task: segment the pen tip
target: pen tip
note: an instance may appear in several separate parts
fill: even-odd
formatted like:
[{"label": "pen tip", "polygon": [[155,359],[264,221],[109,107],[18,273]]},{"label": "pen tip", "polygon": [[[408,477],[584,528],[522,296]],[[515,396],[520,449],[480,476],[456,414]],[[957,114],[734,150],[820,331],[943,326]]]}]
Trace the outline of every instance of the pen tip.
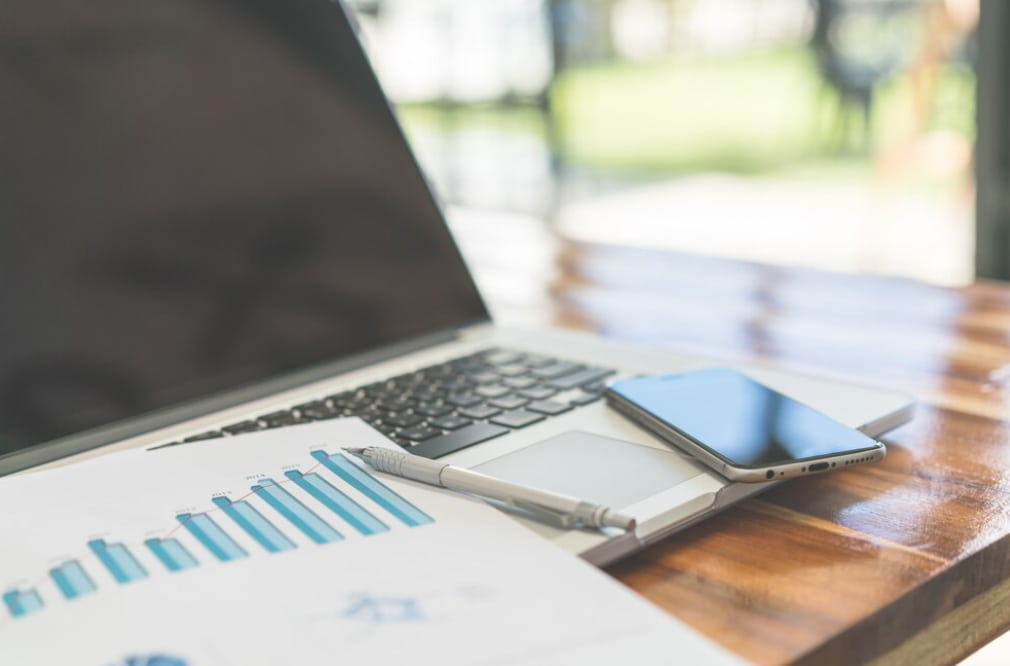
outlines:
[{"label": "pen tip", "polygon": [[635,518],[615,513],[608,512],[605,516],[603,522],[604,526],[615,527],[631,532],[635,531],[637,526],[637,522]]},{"label": "pen tip", "polygon": [[365,450],[365,448],[342,447],[342,450],[353,455],[360,456]]}]

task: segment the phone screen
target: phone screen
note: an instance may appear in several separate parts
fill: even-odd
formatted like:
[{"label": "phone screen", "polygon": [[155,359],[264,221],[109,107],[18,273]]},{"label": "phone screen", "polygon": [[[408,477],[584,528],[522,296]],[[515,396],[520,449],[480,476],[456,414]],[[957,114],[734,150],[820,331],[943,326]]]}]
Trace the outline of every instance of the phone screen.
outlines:
[{"label": "phone screen", "polygon": [[616,382],[609,389],[732,464],[739,467],[760,467],[863,450],[878,446],[873,439],[834,420],[814,409],[780,394],[733,370],[716,368],[678,374],[635,378]]}]

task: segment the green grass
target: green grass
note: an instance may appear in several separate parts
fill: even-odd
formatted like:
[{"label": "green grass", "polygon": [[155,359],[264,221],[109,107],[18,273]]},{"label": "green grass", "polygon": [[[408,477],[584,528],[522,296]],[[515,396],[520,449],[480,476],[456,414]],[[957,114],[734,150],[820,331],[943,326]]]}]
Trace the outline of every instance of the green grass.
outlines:
[{"label": "green grass", "polygon": [[763,171],[804,158],[816,151],[811,139],[816,133],[818,79],[811,62],[801,52],[783,51],[744,56],[686,58],[648,65],[615,64],[566,72],[556,85],[554,101],[563,131],[565,156],[579,163],[609,169],[675,171],[717,168],[733,171]]},{"label": "green grass", "polygon": [[[908,128],[911,98],[907,79],[898,76],[880,84],[874,105],[873,132],[867,145],[841,141],[838,132],[838,103],[833,93],[822,81],[808,49],[798,46],[765,52],[718,56],[683,57],[649,64],[609,63],[568,70],[557,81],[551,96],[561,134],[561,150],[565,162],[599,172],[647,177],[674,173],[717,170],[744,173],[766,173],[809,165],[815,171],[864,175],[874,149]],[[447,121],[447,113],[429,105],[401,107],[401,114],[408,128],[445,131],[473,128],[494,129],[498,131],[544,134],[543,122],[534,109],[481,108],[456,110]],[[928,121],[930,128],[950,129],[970,139],[974,134],[974,76],[970,70],[948,67],[940,76]]]}]

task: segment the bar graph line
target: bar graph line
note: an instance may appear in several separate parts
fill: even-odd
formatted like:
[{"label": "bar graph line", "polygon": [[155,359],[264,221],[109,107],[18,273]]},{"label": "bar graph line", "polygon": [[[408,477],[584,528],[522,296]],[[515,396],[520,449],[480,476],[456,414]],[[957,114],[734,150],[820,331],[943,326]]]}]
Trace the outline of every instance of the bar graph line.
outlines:
[{"label": "bar graph line", "polygon": [[174,572],[191,568],[197,566],[198,562],[178,540],[174,538],[161,539],[152,537],[144,542],[149,549],[164,565],[169,571]]},{"label": "bar graph line", "polygon": [[124,545],[118,543],[114,544],[108,544],[102,539],[96,539],[88,542],[88,546],[118,583],[124,584],[136,581],[148,577],[147,572]]},{"label": "bar graph line", "polygon": [[4,593],[2,597],[4,603],[13,617],[21,617],[29,614],[41,609],[44,605],[41,597],[35,589],[25,591],[17,590],[11,590]]},{"label": "bar graph line", "polygon": [[[173,536],[176,532],[186,526],[186,521],[180,520],[178,524],[165,535],[166,539]],[[248,498],[254,495],[255,491],[250,490],[250,491],[238,497],[235,501],[240,501]],[[305,471],[307,473],[312,472],[324,464],[321,462],[317,462]],[[213,508],[203,513],[212,513],[221,510],[218,508]],[[192,514],[181,514],[184,515],[194,515]],[[287,483],[283,481],[279,483]]]},{"label": "bar graph line", "polygon": [[198,514],[177,514],[177,520],[185,526],[189,532],[220,561],[229,561],[246,557],[248,553],[240,546],[214,521],[205,513]]},{"label": "bar graph line", "polygon": [[95,584],[77,560],[71,560],[50,570],[50,575],[60,591],[66,599],[71,600],[90,593],[96,590]]},{"label": "bar graph line", "polygon": [[252,486],[251,490],[313,541],[318,544],[332,543],[343,539],[340,533],[282,487],[271,479],[267,478],[262,480],[259,484]]},{"label": "bar graph line", "polygon": [[228,517],[247,533],[265,549],[269,552],[276,553],[294,549],[296,545],[259,512],[246,501],[238,501],[232,502],[224,497],[215,497],[212,502],[222,509]]},{"label": "bar graph line", "polygon": [[410,527],[434,522],[432,518],[383,483],[341,454],[329,454],[321,449],[310,452],[312,456],[340,478]]},{"label": "bar graph line", "polygon": [[303,473],[293,470],[285,473],[286,477],[308,493],[315,499],[352,526],[361,534],[368,535],[389,531],[389,527],[352,499],[324,479],[316,473]]}]

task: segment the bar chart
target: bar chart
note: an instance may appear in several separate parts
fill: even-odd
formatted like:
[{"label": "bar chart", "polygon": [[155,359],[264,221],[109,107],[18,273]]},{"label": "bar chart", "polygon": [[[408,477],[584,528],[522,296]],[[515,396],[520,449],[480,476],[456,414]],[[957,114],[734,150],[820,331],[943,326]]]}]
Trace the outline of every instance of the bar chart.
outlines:
[{"label": "bar chart", "polygon": [[295,527],[317,544],[323,544],[341,540],[342,536],[337,530],[327,523],[280,485],[276,484],[272,479],[265,479],[259,484],[252,486],[252,490],[256,493]]},{"label": "bar chart", "polygon": [[149,549],[162,563],[170,572],[179,571],[197,566],[198,562],[181,544],[178,539],[170,538],[165,539],[157,538],[146,539],[145,544]]},{"label": "bar chart", "polygon": [[189,662],[182,658],[169,655],[158,654],[152,655],[132,655],[111,666],[188,666]]},{"label": "bar chart", "polygon": [[32,613],[39,610],[43,607],[43,602],[39,594],[34,590],[20,591],[22,590],[11,590],[3,594],[3,600],[6,607],[13,617],[21,617]]},{"label": "bar chart", "polygon": [[128,548],[121,543],[109,544],[100,538],[88,542],[88,546],[116,581],[122,584],[129,583],[148,577],[148,573],[140,564]]},{"label": "bar chart", "polygon": [[93,592],[97,588],[78,560],[72,560],[50,570],[50,575],[65,598],[69,600]]},{"label": "bar chart", "polygon": [[80,554],[48,569],[52,600],[42,583],[10,588],[2,592],[3,607],[11,618],[29,617],[57,598],[70,602],[97,593],[103,586],[134,585],[152,576],[182,573],[211,561],[225,563],[261,555],[277,555],[307,546],[322,546],[346,541],[349,533],[364,537],[373,537],[397,528],[413,528],[433,523],[434,519],[345,455],[318,449],[308,452],[313,462],[305,470],[287,469],[279,476],[258,475],[245,494],[223,493],[211,495],[202,510],[174,514],[174,527],[168,533],[133,542],[128,539],[90,538]]}]

